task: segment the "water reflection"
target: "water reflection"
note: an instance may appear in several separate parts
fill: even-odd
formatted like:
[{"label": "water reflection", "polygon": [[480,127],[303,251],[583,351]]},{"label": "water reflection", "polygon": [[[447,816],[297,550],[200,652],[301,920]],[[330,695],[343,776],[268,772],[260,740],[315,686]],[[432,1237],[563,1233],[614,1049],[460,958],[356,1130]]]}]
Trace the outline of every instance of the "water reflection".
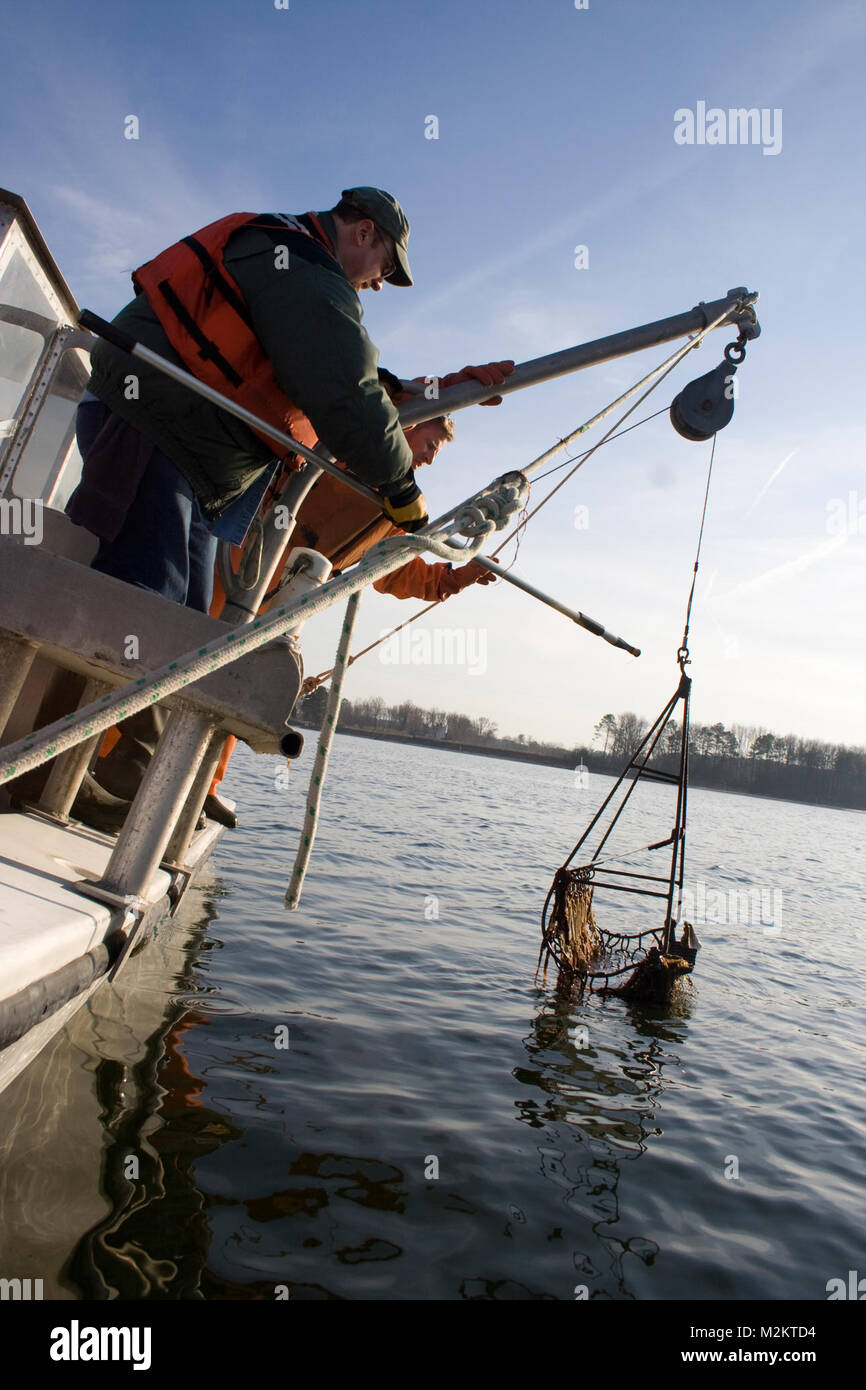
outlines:
[{"label": "water reflection", "polygon": [[[545,999],[522,1043],[526,1060],[511,1073],[524,1092],[515,1099],[516,1119],[538,1135],[533,1146],[518,1146],[513,1172],[528,1194],[541,1189],[544,1228],[514,1201],[495,1231],[481,1172],[446,1190],[424,1185],[432,1207],[419,1208],[418,1184],[399,1162],[328,1146],[278,1144],[279,1185],[262,1188],[261,1135],[242,1121],[243,1103],[236,1101],[233,1119],[205,1104],[206,1084],[190,1064],[188,1045],[193,1030],[213,1026],[212,1014],[179,1006],[131,1070],[103,1061],[96,1072],[97,1088],[108,1142],[104,1153],[103,1190],[112,1208],[80,1238],[63,1274],[81,1298],[274,1299],[280,1279],[292,1300],[371,1296],[380,1287],[389,1297],[412,1296],[426,1243],[436,1239],[429,1223],[438,1203],[442,1222],[446,1209],[467,1218],[470,1252],[442,1249],[438,1281],[427,1296],[499,1301],[574,1297],[633,1299],[627,1255],[651,1266],[660,1248],[636,1227],[633,1207],[620,1201],[624,1175],[633,1191],[642,1178],[633,1168],[661,1132],[655,1121],[665,1087],[665,1070],[686,1044],[690,1009],[687,994],[675,1016],[618,1001],[579,1001],[562,990]],[[232,1048],[233,1074],[259,1075],[274,1070],[262,1054],[241,1055]],[[228,1161],[206,1171],[196,1164],[230,1141],[243,1141]],[[138,1180],[126,1176],[129,1153],[142,1155]],[[267,1099],[257,1084],[247,1104],[260,1110]],[[394,1138],[384,1128],[372,1142],[386,1151]],[[587,1046],[575,1046],[575,1028],[588,1027]],[[347,1287],[335,1273],[355,1270]],[[214,1042],[199,1047],[199,1055],[213,1055]],[[334,1271],[331,1284],[320,1279],[327,1269]]]},{"label": "water reflection", "polygon": [[202,1080],[191,1073],[184,1055],[184,1034],[208,1023],[207,1014],[181,1005],[176,993],[195,989],[194,968],[205,944],[204,933],[216,917],[223,886],[194,887],[175,919],[166,919],[146,947],[133,956],[116,984],[102,987],[48,1047],[0,1097],[0,1188],[3,1266],[43,1278],[45,1298],[194,1297],[210,1237],[190,1171],[193,1159],[239,1133],[225,1118],[201,1105]]},{"label": "water reflection", "polygon": [[201,1298],[200,1285],[211,1237],[203,1200],[197,1189],[193,1169],[195,1162],[243,1133],[228,1117],[202,1104],[203,1081],[191,1072],[184,1053],[184,1036],[191,1028],[208,1025],[208,1016],[198,1010],[178,1011],[165,1032],[151,1037],[145,1055],[135,1068],[132,1079],[138,1102],[130,1107],[124,1092],[124,1068],[104,1060],[97,1069],[96,1082],[106,1136],[101,1179],[102,1189],[111,1204],[111,1212],[79,1240],[62,1273],[83,1299]]},{"label": "water reflection", "polygon": [[[518,1121],[543,1133],[544,1142],[537,1144],[539,1176],[552,1188],[569,1232],[582,1229],[581,1246],[572,1250],[574,1269],[581,1282],[575,1285],[575,1297],[634,1299],[622,1261],[629,1254],[651,1266],[660,1249],[654,1241],[626,1232],[619,1192],[626,1164],[637,1165],[662,1131],[654,1121],[665,1090],[665,1066],[678,1063],[681,1050],[687,1044],[691,1002],[688,984],[678,988],[673,1006],[664,1010],[580,994],[560,981],[535,1018],[530,1035],[523,1040],[529,1064],[514,1069],[514,1078],[528,1090],[516,1103]],[[563,1239],[563,1227],[553,1227],[547,1240]],[[639,1183],[643,1175],[630,1168],[628,1178]],[[503,1295],[473,1293],[474,1297]]]}]

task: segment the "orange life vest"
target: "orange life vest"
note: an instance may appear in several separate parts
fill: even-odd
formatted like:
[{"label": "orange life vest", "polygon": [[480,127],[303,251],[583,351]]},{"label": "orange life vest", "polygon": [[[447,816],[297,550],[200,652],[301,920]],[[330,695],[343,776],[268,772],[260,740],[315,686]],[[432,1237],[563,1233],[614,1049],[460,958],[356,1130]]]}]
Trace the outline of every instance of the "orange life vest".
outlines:
[{"label": "orange life vest", "polygon": [[328,474],[323,473],[301,505],[292,544],[312,547],[328,557],[336,569],[342,570],[355,563],[374,543],[396,533],[396,529],[380,509]]},{"label": "orange life vest", "polygon": [[[305,215],[313,230],[295,217],[265,223],[256,213],[235,213],[220,219],[171,246],[132,273],[133,285],[145,293],[171,344],[188,370],[201,380],[309,447],[316,443],[316,434],[311,424],[275,381],[272,366],[254,333],[248,308],[238,285],[224,264],[224,250],[233,232],[254,221],[269,228],[309,236],[331,256],[335,255],[333,246],[314,214]],[[280,446],[261,433],[259,437],[279,456]]]}]

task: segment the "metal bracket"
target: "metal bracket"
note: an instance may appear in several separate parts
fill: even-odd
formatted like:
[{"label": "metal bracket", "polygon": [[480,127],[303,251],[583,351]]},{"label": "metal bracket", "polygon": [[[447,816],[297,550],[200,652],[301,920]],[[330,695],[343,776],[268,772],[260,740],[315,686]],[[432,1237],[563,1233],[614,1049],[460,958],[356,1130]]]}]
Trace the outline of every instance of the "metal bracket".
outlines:
[{"label": "metal bracket", "polygon": [[115,909],[123,909],[131,913],[144,913],[149,905],[146,900],[135,894],[118,894],[108,889],[101,887],[97,880],[83,879],[69,885],[71,890],[84,896],[103,903]]},{"label": "metal bracket", "polygon": [[736,324],[743,338],[747,340],[753,340],[760,336],[761,330],[753,304],[757,296],[752,294],[744,287],[734,287],[728,291],[728,296],[741,295],[749,300],[737,313],[732,316],[732,323]]},{"label": "metal bracket", "polygon": [[107,974],[107,980],[112,983],[131,952],[134,943],[138,941],[144,919],[144,915],[134,918],[129,927],[125,941]]},{"label": "metal bracket", "polygon": [[51,824],[66,828],[71,824],[71,817],[46,810],[35,803],[27,800],[20,800],[19,804],[22,810],[29,815],[39,818]]},{"label": "metal bracket", "polygon": [[161,860],[159,867],[173,876],[167,892],[170,906],[169,911],[173,915],[187,890],[194,873],[193,869],[186,868],[176,862]]},{"label": "metal bracket", "polygon": [[111,937],[126,936],[106,975],[107,981],[113,981],[129,954],[134,943],[138,940],[141,927],[150,906],[143,898],[132,894],[119,895],[101,887],[94,881],[85,879],[70,885],[71,890],[85,897],[100,902],[117,910],[124,910],[125,914],[123,923],[111,933]]}]

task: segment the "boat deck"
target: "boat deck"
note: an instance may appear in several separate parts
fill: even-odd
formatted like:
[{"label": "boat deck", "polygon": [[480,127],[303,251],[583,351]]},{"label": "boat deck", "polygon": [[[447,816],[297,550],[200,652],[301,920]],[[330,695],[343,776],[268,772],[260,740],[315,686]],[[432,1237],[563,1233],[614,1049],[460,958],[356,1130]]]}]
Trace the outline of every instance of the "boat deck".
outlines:
[{"label": "boat deck", "polygon": [[[82,825],[64,827],[38,815],[10,812],[1,819],[0,860],[4,866],[0,894],[0,997],[7,998],[104,941],[113,913],[112,908],[76,893],[70,886],[86,879],[98,879],[103,874],[115,842],[112,837]],[[146,898],[151,905],[166,895],[172,879],[166,870],[156,870]]]},{"label": "boat deck", "polygon": [[[64,826],[38,814],[11,811],[0,816],[0,1001],[10,1000],[100,946],[112,932],[129,925],[129,914],[122,908],[83,896],[74,886],[86,879],[97,880],[103,876],[115,843],[112,837],[77,823]],[[0,1090],[15,1075],[105,979],[104,974],[67,1003],[47,1013],[36,1027],[0,1052]],[[159,867],[153,874],[142,899],[143,915],[135,939],[143,944],[170,906],[169,892],[176,875]],[[224,829],[210,820],[192,839],[184,865],[190,876],[208,858]]]}]

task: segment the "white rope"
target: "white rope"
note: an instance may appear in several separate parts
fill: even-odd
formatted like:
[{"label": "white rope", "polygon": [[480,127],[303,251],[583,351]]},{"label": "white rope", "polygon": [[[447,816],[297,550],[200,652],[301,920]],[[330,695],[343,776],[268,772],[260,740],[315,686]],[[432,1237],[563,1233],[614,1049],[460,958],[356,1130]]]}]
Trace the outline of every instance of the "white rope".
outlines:
[{"label": "white rope", "polygon": [[305,875],[308,867],[318,822],[318,814],[323,792],[328,760],[340,712],[343,686],[348,667],[347,660],[360,600],[360,591],[356,591],[349,599],[335,662],[333,677],[308,790],[304,823],[300,843],[289,884],[285,896],[285,907],[292,912],[298,907]]},{"label": "white rope", "polygon": [[[168,696],[262,646],[349,595],[398,568],[414,556],[429,551],[444,559],[453,559],[454,548],[430,536],[410,535],[386,539],[371,548],[349,573],[268,613],[161,667],[0,749],[0,784],[43,764],[61,753],[148,706],[165,700]],[[465,553],[470,558],[476,553],[486,536],[474,537]]]}]

